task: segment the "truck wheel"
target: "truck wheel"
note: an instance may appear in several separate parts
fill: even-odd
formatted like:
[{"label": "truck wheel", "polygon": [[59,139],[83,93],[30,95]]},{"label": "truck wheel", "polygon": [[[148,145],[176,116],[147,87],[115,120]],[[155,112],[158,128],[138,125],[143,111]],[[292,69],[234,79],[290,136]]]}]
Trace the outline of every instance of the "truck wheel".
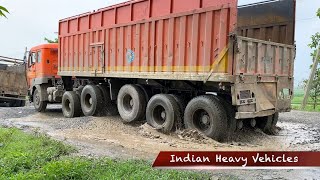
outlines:
[{"label": "truck wheel", "polygon": [[99,88],[94,85],[88,85],[83,88],[81,95],[81,107],[84,115],[87,116],[93,116],[98,115],[101,110],[103,106],[103,99],[102,94],[99,89]]},{"label": "truck wheel", "polygon": [[68,118],[79,117],[81,113],[81,109],[80,100],[79,96],[75,93],[77,92],[70,91],[66,91],[63,95],[62,100],[62,109],[64,117]]},{"label": "truck wheel", "polygon": [[20,108],[21,107],[25,107],[26,103],[26,101],[25,100],[21,100]]},{"label": "truck wheel", "polygon": [[107,116],[113,116],[118,115],[118,111],[117,106],[114,102],[113,103],[110,97],[110,92],[107,91],[106,87],[105,87],[102,85],[97,85],[97,86],[100,90],[103,96],[103,98],[104,102],[102,103],[103,105],[101,113],[102,116],[106,115]]},{"label": "truck wheel", "polygon": [[147,103],[150,99],[151,97],[152,96],[150,92],[145,86],[138,84],[135,85],[138,86],[143,92],[145,96],[145,97]]},{"label": "truck wheel", "polygon": [[178,106],[178,110],[179,108],[177,115],[178,116],[175,121],[175,125],[174,125],[178,131],[178,129],[183,129],[184,127],[183,118],[184,120],[184,113],[186,106],[186,104],[184,100],[181,96],[170,94],[170,96],[172,96],[175,100]]},{"label": "truck wheel", "polygon": [[160,130],[165,133],[170,133],[174,126],[174,124],[179,118],[180,110],[176,101],[171,95],[159,94],[154,96],[150,99],[150,100],[148,104],[146,113],[146,117],[148,124],[155,128],[155,129]]},{"label": "truck wheel", "polygon": [[218,96],[214,96],[212,97],[218,98],[221,103],[223,106],[225,110],[227,115],[227,119],[229,132],[231,134],[236,131],[237,127],[237,120],[235,118],[235,113],[236,113],[231,103],[227,102],[228,101],[223,98],[224,97]]},{"label": "truck wheel", "polygon": [[15,100],[13,105],[11,106],[14,107],[24,107],[25,105],[25,101],[23,100]]},{"label": "truck wheel", "polygon": [[187,129],[195,129],[209,137],[213,138],[213,139],[221,142],[225,140],[228,135],[227,116],[225,111],[222,105],[219,100],[209,95],[200,96],[193,99],[189,102],[186,108],[184,116],[184,121]]},{"label": "truck wheel", "polygon": [[257,124],[258,128],[259,128],[265,133],[269,135],[275,135],[277,134],[276,129],[276,125],[278,121],[279,113],[276,113],[273,115],[265,117],[261,117],[257,118]]},{"label": "truck wheel", "polygon": [[40,112],[44,112],[45,111],[47,106],[47,102],[45,101],[41,101],[40,95],[41,97],[39,90],[37,89],[35,89],[33,96],[33,103],[36,110],[36,111]]},{"label": "truck wheel", "polygon": [[119,113],[123,120],[123,121],[127,123],[135,121],[142,120],[146,111],[146,105],[147,103],[143,92],[138,86],[134,85],[125,85],[120,89],[117,100],[117,105]]},{"label": "truck wheel", "polygon": [[9,107],[19,107],[17,105],[17,101],[19,100],[11,100],[7,102]]}]

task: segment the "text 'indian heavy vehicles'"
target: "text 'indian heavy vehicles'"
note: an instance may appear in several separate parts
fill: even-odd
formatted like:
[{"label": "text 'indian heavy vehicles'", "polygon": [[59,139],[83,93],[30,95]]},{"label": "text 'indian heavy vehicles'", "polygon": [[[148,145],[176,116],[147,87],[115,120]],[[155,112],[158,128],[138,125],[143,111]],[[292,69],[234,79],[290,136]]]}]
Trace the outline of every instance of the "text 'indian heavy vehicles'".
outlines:
[{"label": "text 'indian heavy vehicles'", "polygon": [[[293,67],[295,55],[294,37],[295,7],[295,0],[272,1],[237,7],[237,0],[135,0],[100,9],[91,13],[87,13],[61,20],[59,24],[59,41],[58,74],[64,83],[58,83],[48,79],[41,79],[40,82],[47,82],[44,86],[36,82],[32,92],[34,101],[39,102],[40,106],[55,99],[55,93],[64,92],[62,99],[63,116],[71,118],[76,116],[109,115],[119,113],[125,123],[146,119],[151,126],[166,133],[182,128],[195,129],[216,140],[223,141],[245,122],[258,127],[268,134],[273,134],[278,118],[278,112],[290,112],[293,86]],[[40,60],[46,63],[46,58]]]}]

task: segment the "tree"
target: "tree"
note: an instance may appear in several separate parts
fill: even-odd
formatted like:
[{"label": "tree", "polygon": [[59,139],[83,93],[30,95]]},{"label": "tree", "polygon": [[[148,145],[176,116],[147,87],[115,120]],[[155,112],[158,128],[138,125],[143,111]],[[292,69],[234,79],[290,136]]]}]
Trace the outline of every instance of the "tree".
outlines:
[{"label": "tree", "polygon": [[[309,96],[312,100],[313,107],[315,110],[317,106],[320,101],[320,67],[318,66],[317,70],[316,70],[309,95]],[[311,53],[311,57],[312,55],[314,62],[316,59],[316,54],[318,49],[320,45],[320,34],[318,31],[314,36],[313,34],[311,38],[311,42],[308,46],[314,51]],[[317,16],[319,17],[320,20],[320,7],[317,12]],[[305,80],[304,83],[306,86],[309,80]],[[311,67],[312,69],[312,66]]]},{"label": "tree", "polygon": [[58,43],[58,38],[56,38],[53,40],[47,39],[49,38],[45,38],[43,39],[49,43]]},{"label": "tree", "polygon": [[[319,67],[316,71],[315,76],[312,83],[312,87],[309,93],[309,97],[311,98],[313,109],[315,110],[317,106],[320,102],[320,69]],[[304,80],[305,88],[308,82],[308,80]]]},{"label": "tree", "polygon": [[0,7],[0,17],[3,16],[1,17],[6,17],[6,13],[10,13],[9,12],[5,7],[1,6]]}]

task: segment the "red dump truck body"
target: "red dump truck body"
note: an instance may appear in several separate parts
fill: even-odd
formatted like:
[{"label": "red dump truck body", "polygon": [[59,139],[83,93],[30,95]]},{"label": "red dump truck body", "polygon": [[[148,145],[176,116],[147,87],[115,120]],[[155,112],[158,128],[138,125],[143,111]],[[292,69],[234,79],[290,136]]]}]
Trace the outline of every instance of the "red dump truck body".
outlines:
[{"label": "red dump truck body", "polygon": [[60,21],[59,35],[60,37],[60,62],[59,69],[60,75],[66,75],[71,73],[77,75],[96,76],[100,76],[104,74],[115,77],[142,77],[174,79],[185,79],[204,80],[204,78],[210,71],[215,61],[220,58],[224,60],[219,65],[216,72],[232,74],[232,61],[227,60],[227,51],[229,38],[228,35],[235,31],[237,16],[237,0],[231,0],[218,1],[210,0],[187,0],[142,0],[138,1],[133,1],[101,9],[95,12],[73,17]]},{"label": "red dump truck body", "polygon": [[[246,70],[241,67],[235,67],[232,46],[229,42],[229,35],[238,33],[240,35],[264,40],[293,45],[294,41],[294,17],[288,21],[289,17],[283,16],[288,19],[275,18],[277,14],[259,14],[254,8],[242,10],[237,8],[237,0],[226,0],[222,1],[208,0],[139,0],[124,3],[101,9],[94,12],[68,18],[60,21],[59,32],[60,43],[59,68],[59,75],[123,77],[136,78],[143,77],[164,79],[211,81],[221,80],[229,82],[233,80],[232,74],[238,73],[267,74],[274,75],[281,69],[280,75],[289,75],[290,68],[274,61],[273,65],[267,64],[268,67],[263,67],[263,64],[257,66],[258,61],[245,64]],[[292,47],[287,46],[274,53],[276,45],[271,46],[264,45],[259,49],[265,51],[260,56],[271,50],[276,59],[279,55],[293,56]],[[264,68],[270,69],[271,67],[276,68],[275,72],[263,71]],[[248,11],[255,14],[254,18],[250,18]],[[256,49],[257,41],[252,48]],[[278,9],[271,6],[269,9]],[[238,17],[238,10],[241,16]]]}]

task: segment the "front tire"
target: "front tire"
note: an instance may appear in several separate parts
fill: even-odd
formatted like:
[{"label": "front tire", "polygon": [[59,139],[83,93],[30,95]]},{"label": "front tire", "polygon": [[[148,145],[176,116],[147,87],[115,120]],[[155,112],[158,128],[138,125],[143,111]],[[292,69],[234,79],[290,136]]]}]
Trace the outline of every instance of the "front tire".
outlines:
[{"label": "front tire", "polygon": [[189,102],[186,108],[184,116],[184,121],[187,129],[195,129],[209,137],[220,142],[225,140],[228,136],[227,116],[225,111],[219,100],[209,95],[200,96],[193,99]]},{"label": "front tire", "polygon": [[41,101],[41,95],[38,89],[35,89],[33,96],[33,104],[36,111],[41,112],[45,112],[47,106],[47,102],[45,101]]},{"label": "front tire", "polygon": [[80,117],[81,113],[81,110],[80,99],[76,92],[70,91],[68,91],[63,94],[62,103],[62,109],[64,117],[69,118]]}]

